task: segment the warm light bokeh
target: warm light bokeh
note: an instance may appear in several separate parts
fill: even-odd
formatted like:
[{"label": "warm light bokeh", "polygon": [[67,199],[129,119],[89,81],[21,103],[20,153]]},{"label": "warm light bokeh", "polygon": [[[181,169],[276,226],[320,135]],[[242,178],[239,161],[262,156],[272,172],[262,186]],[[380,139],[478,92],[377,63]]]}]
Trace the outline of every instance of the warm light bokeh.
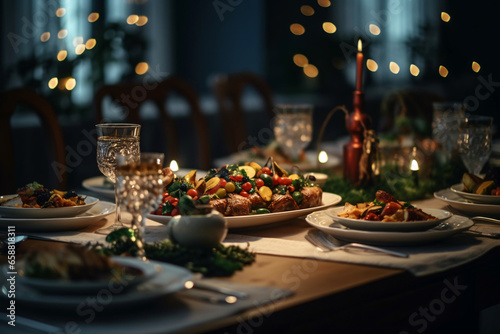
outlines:
[{"label": "warm light bokeh", "polygon": [[323,30],[327,33],[332,34],[336,32],[337,28],[332,22],[324,22],[322,28],[323,26]]},{"label": "warm light bokeh", "polygon": [[307,65],[308,64],[308,60],[307,57],[301,54],[296,54],[293,56],[293,60],[294,64],[300,67],[303,67]]},{"label": "warm light bokeh", "polygon": [[99,13],[95,12],[94,12],[90,14],[89,13],[88,20],[88,21],[92,23],[98,20],[99,18]]},{"label": "warm light bokeh", "polygon": [[58,8],[56,11],[56,15],[57,17],[61,17],[65,15],[66,11],[66,9],[64,8]]},{"label": "warm light bokeh", "polygon": [[379,35],[381,33],[381,29],[376,25],[374,24],[370,24],[369,27],[369,31],[374,35]]},{"label": "warm light bokeh", "polygon": [[67,36],[68,32],[68,30],[66,29],[63,29],[59,30],[58,34],[58,38],[61,39],[65,38]]},{"label": "warm light bokeh", "polygon": [[84,52],[86,48],[85,44],[78,44],[75,48],[75,54],[80,55]]},{"label": "warm light bokeh", "polygon": [[416,65],[412,64],[410,66],[410,73],[414,76],[418,76],[420,72],[420,70]]},{"label": "warm light bokeh", "polygon": [[179,170],[178,163],[177,164],[176,160],[173,160],[171,161],[169,166],[172,171],[175,172]]},{"label": "warm light bokeh", "polygon": [[303,72],[304,70],[305,75],[311,78],[314,78],[318,76],[319,72],[316,66],[315,66],[311,64],[307,64],[307,65],[303,67]]},{"label": "warm light bokeh", "polygon": [[45,32],[41,34],[40,39],[43,42],[45,42],[49,40],[50,38],[50,32]]},{"label": "warm light bokeh", "polygon": [[92,38],[88,40],[87,41],[85,44],[86,49],[90,50],[91,49],[94,47],[95,47],[96,43],[96,39]]},{"label": "warm light bokeh", "polygon": [[136,74],[141,75],[145,74],[148,71],[149,67],[148,63],[146,62],[141,62],[136,65],[135,70]]},{"label": "warm light bokeh", "polygon": [[320,163],[324,163],[328,162],[328,155],[325,151],[321,151],[318,156],[318,160]]},{"label": "warm light bokeh", "polygon": [[371,59],[367,59],[366,63],[367,69],[371,71],[372,72],[376,72],[378,69],[378,65],[375,61]]},{"label": "warm light bokeh", "polygon": [[443,77],[447,77],[447,76],[449,73],[446,67],[445,67],[441,65],[440,67],[439,65],[439,74]]},{"label": "warm light bokeh", "polygon": [[127,18],[126,22],[130,25],[136,24],[139,19],[139,16],[134,14],[133,15],[129,15]]},{"label": "warm light bokeh", "polygon": [[449,22],[451,18],[451,17],[448,13],[444,12],[441,12],[441,19],[445,22]]},{"label": "warm light bokeh", "polygon": [[67,51],[65,50],[60,50],[57,55],[57,57],[58,61],[62,61],[66,59],[67,55]]},{"label": "warm light bokeh", "polygon": [[139,17],[136,23],[137,26],[144,26],[148,21],[148,17],[146,16],[139,16]]},{"label": "warm light bokeh", "polygon": [[391,61],[389,67],[390,71],[395,74],[398,74],[400,70],[400,68],[398,64],[394,62]]},{"label": "warm light bokeh", "polygon": [[76,80],[73,78],[71,77],[67,79],[65,84],[65,88],[70,91],[74,89],[76,85]]},{"label": "warm light bokeh", "polygon": [[472,70],[477,73],[478,72],[480,71],[481,67],[477,62],[473,61],[472,64]]},{"label": "warm light bokeh", "polygon": [[301,13],[306,16],[310,16],[314,15],[315,11],[314,10],[311,6],[307,5],[302,5],[300,9]]},{"label": "warm light bokeh", "polygon": [[53,89],[57,87],[58,83],[58,78],[56,77],[54,77],[50,79],[48,83],[48,87],[51,89]]},{"label": "warm light bokeh", "polygon": [[323,7],[329,7],[331,4],[332,3],[328,0],[319,0],[317,1],[320,6]]},{"label": "warm light bokeh", "polygon": [[301,24],[295,23],[290,25],[290,30],[294,35],[301,35],[305,33],[305,29]]}]

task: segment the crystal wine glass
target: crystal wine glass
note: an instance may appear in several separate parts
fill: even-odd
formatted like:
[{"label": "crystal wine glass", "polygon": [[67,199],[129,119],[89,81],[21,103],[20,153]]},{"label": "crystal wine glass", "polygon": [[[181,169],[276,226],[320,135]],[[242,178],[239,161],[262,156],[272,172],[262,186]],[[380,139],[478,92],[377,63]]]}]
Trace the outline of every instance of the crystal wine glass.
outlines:
[{"label": "crystal wine glass", "polygon": [[117,155],[117,160],[116,183],[117,193],[126,210],[132,214],[132,227],[136,236],[136,243],[138,248],[136,256],[144,260],[146,259],[144,248],[145,214],[156,207],[161,202],[161,194],[163,193],[162,170],[164,154],[160,153],[141,153],[139,161],[133,161],[122,155]]},{"label": "crystal wine glass", "polygon": [[453,152],[457,147],[458,129],[460,120],[465,116],[465,105],[461,103],[453,103],[448,102],[444,103],[433,103],[433,115],[432,128],[433,138],[444,147],[446,160],[449,161]]},{"label": "crystal wine glass", "polygon": [[298,161],[300,152],[312,141],[312,115],[313,107],[310,105],[281,105],[277,105],[274,110],[276,115],[274,119],[274,133],[277,141],[288,156],[294,161]]},{"label": "crystal wine glass", "polygon": [[479,174],[487,161],[491,153],[492,131],[493,118],[484,116],[472,115],[468,115],[460,121],[459,129],[458,144],[459,153],[462,160],[469,173],[474,174]]},{"label": "crystal wine glass", "polygon": [[103,124],[97,124],[96,127],[98,137],[97,144],[97,163],[101,172],[115,184],[115,192],[116,212],[114,224],[107,228],[99,229],[97,233],[107,234],[119,228],[123,227],[121,223],[120,204],[117,192],[115,180],[116,165],[116,155],[119,154],[125,156],[132,161],[138,161],[140,153],[140,125],[136,124],[122,123],[105,123]]}]

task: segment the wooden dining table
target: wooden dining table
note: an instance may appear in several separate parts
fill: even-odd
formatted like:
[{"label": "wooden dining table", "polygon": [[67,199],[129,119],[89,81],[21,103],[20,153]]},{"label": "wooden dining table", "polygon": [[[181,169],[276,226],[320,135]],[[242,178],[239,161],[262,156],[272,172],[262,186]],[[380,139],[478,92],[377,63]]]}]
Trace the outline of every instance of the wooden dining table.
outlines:
[{"label": "wooden dining table", "polygon": [[[328,261],[307,258],[257,254],[255,262],[230,276],[218,279],[234,283],[276,287],[290,290],[294,295],[283,299],[277,299],[271,303],[250,308],[238,314],[189,328],[188,332],[243,333],[284,332],[289,333],[317,333],[321,332],[344,333],[478,333],[480,328],[489,328],[487,313],[500,303],[500,248],[495,248],[479,258],[458,266],[429,275],[417,277],[405,270],[376,266]],[[303,218],[237,231],[237,233],[258,236],[280,235],[288,240],[303,240],[305,233],[311,228]],[[17,254],[20,259],[26,251],[63,247],[64,243],[28,239],[17,246]],[[413,203],[443,209],[446,205],[435,198]],[[103,225],[111,224],[114,216],[109,215],[107,221],[92,225],[81,231],[92,232]],[[0,260],[6,262],[5,256]]]}]

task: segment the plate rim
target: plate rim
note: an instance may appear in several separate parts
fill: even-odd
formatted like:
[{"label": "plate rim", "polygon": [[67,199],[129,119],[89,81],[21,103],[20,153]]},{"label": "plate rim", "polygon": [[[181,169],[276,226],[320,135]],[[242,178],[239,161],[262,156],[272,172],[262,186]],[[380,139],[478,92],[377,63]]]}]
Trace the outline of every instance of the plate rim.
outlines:
[{"label": "plate rim", "polygon": [[[363,220],[351,218],[346,218],[335,216],[329,213],[335,210],[340,211],[341,207],[332,208],[325,210],[325,214],[332,218],[332,220],[348,228],[353,229],[367,231],[378,231],[391,232],[389,231],[400,232],[421,231],[424,229],[430,229],[438,225],[444,221],[452,217],[453,213],[448,210],[424,207],[418,207],[418,209],[435,216],[435,212],[439,212],[446,215],[444,217],[433,220],[419,221],[406,221],[390,222],[372,221],[368,222]],[[368,228],[363,228],[365,221]]]},{"label": "plate rim", "polygon": [[[31,215],[36,215],[37,212],[42,212],[43,214],[42,218],[52,218],[73,217],[85,212],[89,210],[101,200],[92,196],[84,195],[86,196],[84,205],[80,205],[64,207],[52,208],[28,208],[8,206],[0,206],[0,217],[5,218],[37,218]],[[61,210],[66,211],[79,211],[76,215],[73,214],[65,215],[66,214],[53,216],[49,213],[56,212],[61,212]],[[12,198],[18,195],[16,194],[10,194],[6,195],[0,195],[0,198]],[[16,212],[15,216],[8,216],[9,211],[11,213]],[[90,203],[86,203],[89,198],[91,201]]]},{"label": "plate rim", "polygon": [[500,196],[490,195],[485,195],[477,194],[466,192],[462,190],[457,189],[457,187],[462,187],[463,190],[463,185],[462,183],[458,183],[453,185],[448,188],[453,192],[464,198],[478,201],[478,204],[500,204]]},{"label": "plate rim", "polygon": [[[331,217],[321,212],[310,213],[306,218],[306,221],[309,225],[332,235],[340,240],[345,240],[351,242],[360,242],[378,245],[397,246],[410,246],[424,244],[439,241],[464,231],[474,225],[474,222],[465,216],[455,215],[454,214],[453,219],[461,219],[465,222],[465,226],[459,227],[455,225],[461,222],[453,222],[456,228],[452,230],[439,230],[429,229],[424,231],[406,232],[384,231],[368,231],[352,229],[344,229],[336,227],[324,226],[314,223],[312,216],[316,214],[322,214],[331,220],[335,223]],[[356,241],[348,236],[337,236],[340,234],[353,234],[361,236],[362,241]],[[373,240],[381,237],[385,239],[385,241]],[[449,220],[440,223],[450,225]],[[367,237],[371,239],[370,241],[362,237]],[[335,234],[329,233],[333,231]]]}]

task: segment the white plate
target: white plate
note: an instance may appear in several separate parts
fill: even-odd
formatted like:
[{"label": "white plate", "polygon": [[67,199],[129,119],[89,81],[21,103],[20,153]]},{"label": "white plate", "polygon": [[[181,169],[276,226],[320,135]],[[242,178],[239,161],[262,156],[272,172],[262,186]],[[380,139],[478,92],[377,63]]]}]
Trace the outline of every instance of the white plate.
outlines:
[{"label": "white plate", "polygon": [[15,226],[16,230],[44,232],[51,231],[60,231],[77,230],[85,227],[101,219],[115,211],[115,203],[101,201],[89,210],[75,217],[53,218],[6,218],[0,217],[0,227],[6,228],[8,226]]},{"label": "white plate", "polygon": [[[161,266],[162,271],[151,279],[136,286],[125,293],[121,293],[121,286],[114,284],[110,286],[100,294],[109,301],[104,308],[109,309],[121,307],[132,307],[152,301],[171,293],[185,289],[185,283],[193,279],[193,275],[188,269],[173,265],[150,260],[152,264]],[[33,289],[21,285],[16,288],[16,304],[18,302],[38,308],[64,309],[73,308],[83,304],[89,297],[96,299],[96,294],[88,296],[82,295],[51,295],[48,299],[46,294],[43,294]],[[0,297],[4,299],[10,299],[8,296],[8,288],[4,283],[0,292]],[[111,295],[113,299],[107,299]],[[4,278],[1,282],[5,282]]]},{"label": "white plate", "polygon": [[446,219],[450,218],[453,215],[448,211],[438,209],[424,208],[420,208],[426,213],[438,218],[437,220],[423,221],[391,222],[373,221],[368,221],[366,220],[338,217],[339,213],[343,212],[344,207],[328,209],[325,213],[330,216],[333,220],[341,224],[346,227],[353,229],[369,231],[389,231],[398,232],[421,231],[427,230],[436,226]]},{"label": "white plate", "polygon": [[488,215],[500,216],[500,205],[492,204],[487,204],[473,203],[455,193],[449,189],[444,189],[434,193],[434,197],[443,201],[450,205],[454,209],[458,210],[461,212],[469,214]]},{"label": "white plate", "polygon": [[82,182],[82,186],[86,189],[94,192],[99,195],[108,199],[115,199],[114,188],[113,183],[106,182],[106,176],[97,176],[90,178],[86,179]]},{"label": "white plate", "polygon": [[380,232],[355,230],[347,228],[338,223],[334,222],[332,218],[323,211],[313,213],[307,216],[306,220],[310,225],[323,231],[331,235],[340,240],[351,242],[356,242],[377,245],[393,246],[397,245],[401,246],[405,246],[435,242],[444,239],[468,229],[474,224],[470,219],[462,216],[455,215],[450,218],[436,227],[425,231],[417,232]]},{"label": "white plate", "polygon": [[454,192],[460,196],[473,202],[479,203],[490,204],[500,204],[500,196],[490,195],[482,195],[466,192],[464,191],[464,187],[461,183],[459,184],[451,185],[450,190]]},{"label": "white plate", "polygon": [[[214,164],[218,167],[228,164],[232,164],[237,163],[243,161],[253,161],[263,166],[266,163],[267,159],[258,158],[252,157],[251,151],[242,151],[232,155],[216,159]],[[296,166],[300,168],[303,172],[316,170],[318,169],[317,160],[317,156],[315,151],[306,151],[306,161],[290,164],[292,163],[279,163],[280,166],[286,169],[290,169],[292,166]],[[340,165],[340,159],[337,157],[329,154],[327,163],[320,164],[319,169],[327,169],[335,167]]]},{"label": "white plate", "polygon": [[[323,205],[314,207],[296,210],[264,214],[240,216],[230,216],[225,218],[230,229],[239,228],[250,227],[279,222],[299,217],[315,211],[321,210],[340,203],[342,199],[339,195],[325,192],[322,198]],[[147,214],[147,218],[166,225],[172,217],[159,215]]]},{"label": "white plate", "polygon": [[[90,196],[86,196],[85,201],[86,204],[82,205],[64,207],[54,208],[26,208],[11,206],[0,206],[0,216],[4,217],[19,218],[50,218],[71,217],[76,216],[80,214],[85,212],[90,209],[97,203],[98,203],[99,199]],[[16,197],[18,195],[5,195],[0,197],[0,199]],[[19,198],[19,204],[22,204],[21,200]]]},{"label": "white plate", "polygon": [[[124,266],[137,269],[141,271],[143,275],[140,275],[128,278],[124,277],[122,283],[109,280],[93,281],[66,281],[54,279],[48,279],[29,277],[19,274],[17,277],[18,282],[36,290],[41,293],[48,294],[89,294],[98,292],[101,289],[106,289],[111,284],[119,286],[120,284],[126,286],[128,289],[147,280],[152,278],[156,274],[161,273],[161,267],[155,265],[150,262],[140,261],[134,258],[121,257],[117,256],[111,258],[114,262]],[[24,267],[24,262],[21,261],[16,268],[21,273]],[[8,266],[4,264],[3,269],[4,275],[8,275]]]}]

